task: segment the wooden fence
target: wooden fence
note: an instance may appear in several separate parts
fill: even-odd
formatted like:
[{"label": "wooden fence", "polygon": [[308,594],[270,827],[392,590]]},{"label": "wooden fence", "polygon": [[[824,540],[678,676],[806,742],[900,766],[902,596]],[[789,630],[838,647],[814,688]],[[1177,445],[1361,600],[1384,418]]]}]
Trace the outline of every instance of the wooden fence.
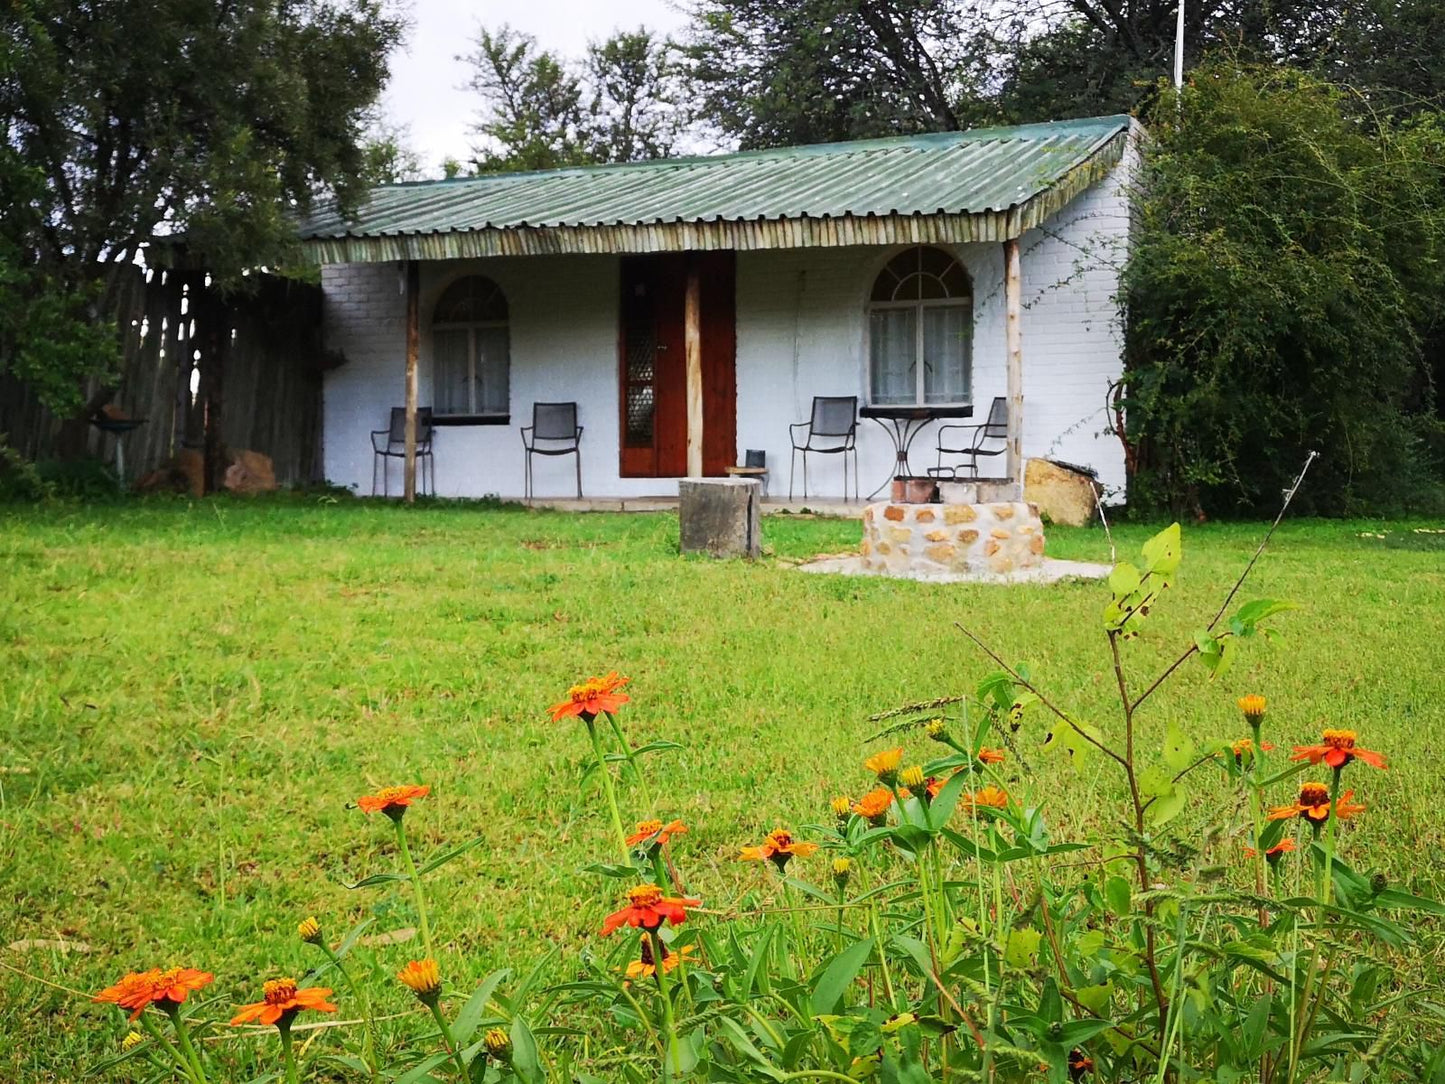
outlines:
[{"label": "wooden fence", "polygon": [[272,458],[277,482],[284,485],[321,480],[321,375],[327,359],[321,344],[321,287],[270,276],[259,276],[252,290],[221,297],[209,285],[205,273],[138,269],[118,294],[117,321],[123,335],[123,360],[118,380],[103,386],[96,381],[85,391],[92,407],[109,403],[125,416],[146,422],[119,438],[78,420],[58,419],[45,410],[28,390],[8,376],[0,376],[0,430],[10,445],[32,461],[85,455],[112,461],[117,439],[122,440],[127,477],[131,482],[166,463],[183,448],[204,449],[209,444],[260,452]]}]

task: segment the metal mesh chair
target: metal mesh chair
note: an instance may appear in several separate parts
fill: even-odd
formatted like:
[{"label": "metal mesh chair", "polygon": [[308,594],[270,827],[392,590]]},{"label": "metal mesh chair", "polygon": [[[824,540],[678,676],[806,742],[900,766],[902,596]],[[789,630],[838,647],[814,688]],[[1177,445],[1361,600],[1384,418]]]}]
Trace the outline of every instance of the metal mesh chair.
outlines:
[{"label": "metal mesh chair", "polygon": [[584,427],[577,424],[577,406],[576,402],[554,403],[537,403],[533,404],[533,420],[531,426],[521,428],[521,436],[526,450],[525,471],[525,496],[528,501],[533,497],[532,455],[537,454],[548,456],[558,456],[572,454],[576,456],[576,482],[578,500],[583,497],[580,466],[580,440]]},{"label": "metal mesh chair", "polygon": [[[372,497],[376,495],[378,465],[381,470],[383,496],[389,496],[388,461],[391,457],[405,460],[405,432],[406,410],[400,407],[391,408],[388,428],[370,432],[374,452]],[[435,497],[434,459],[432,449],[432,407],[417,409],[416,432],[416,454],[421,470],[421,491],[426,495],[428,467],[431,475],[430,494]]]},{"label": "metal mesh chair", "polygon": [[[995,397],[992,401],[986,421],[982,424],[941,426],[938,431],[937,466],[928,473],[936,477],[957,478],[959,469],[967,469],[971,478],[978,478],[978,458],[1002,455],[1007,449],[1008,427],[1007,401],[1005,397]],[[967,461],[956,465],[944,466],[942,460],[945,455],[965,456]]]},{"label": "metal mesh chair", "polygon": [[789,424],[791,442],[789,500],[793,498],[793,481],[797,455],[801,452],[803,457],[803,478],[804,498],[808,498],[807,469],[807,454],[841,454],[843,458],[844,477],[843,498],[847,499],[848,453],[852,453],[855,501],[858,496],[858,468],[856,447],[857,397],[833,397],[819,396],[813,398],[811,415],[808,421]]}]

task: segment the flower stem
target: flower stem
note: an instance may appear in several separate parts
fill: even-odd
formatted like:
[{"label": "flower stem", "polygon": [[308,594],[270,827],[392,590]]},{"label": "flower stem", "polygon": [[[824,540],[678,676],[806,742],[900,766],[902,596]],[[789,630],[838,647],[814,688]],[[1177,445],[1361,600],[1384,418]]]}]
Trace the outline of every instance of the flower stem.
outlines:
[{"label": "flower stem", "polygon": [[648,930],[655,968],[654,973],[658,982],[662,1004],[666,1039],[666,1056],[665,1061],[670,1062],[670,1072],[665,1075],[674,1080],[681,1070],[681,1061],[675,1027],[668,980],[666,975],[664,947],[657,929]]},{"label": "flower stem", "polygon": [[197,1081],[194,1067],[164,1035],[155,1024],[149,1013],[143,1011],[139,1019],[145,1029],[163,1050],[172,1058],[188,1080]]},{"label": "flower stem", "polygon": [[463,1082],[467,1081],[467,1070],[462,1058],[460,1049],[454,1038],[448,1023],[439,1008],[439,1000],[434,997],[426,1004],[439,1028],[444,1047],[452,1058],[459,1071],[459,1080]]},{"label": "flower stem", "polygon": [[1342,774],[1342,768],[1334,768],[1330,791],[1330,804],[1325,843],[1324,881],[1321,897],[1327,906],[1332,900],[1333,888],[1332,866],[1336,848],[1339,816],[1338,805]]},{"label": "flower stem", "polygon": [[623,829],[614,786],[610,771],[594,721],[590,720],[586,723],[602,780],[623,864],[631,865],[631,855],[626,842],[626,834]]},{"label": "flower stem", "polygon": [[278,1021],[278,1029],[281,1039],[286,1072],[287,1084],[300,1084],[299,1069],[295,1058],[289,1020],[283,1024]]},{"label": "flower stem", "polygon": [[376,1023],[369,994],[357,985],[339,957],[325,941],[317,941],[318,945],[347,982],[349,988],[362,1005],[366,1022],[363,1034],[363,1058],[372,1081],[376,1080],[379,1075],[375,1057],[376,1037]]},{"label": "flower stem", "polygon": [[396,817],[394,821],[399,850],[413,888],[420,932],[427,957],[435,961],[436,955],[433,946],[424,894],[419,873],[410,853],[402,817]]},{"label": "flower stem", "polygon": [[179,1006],[167,1001],[165,1010],[170,1018],[177,1036],[181,1051],[192,1067],[194,1077],[198,1084],[205,1084],[205,1076],[202,1063],[189,1035],[189,1032],[180,1014]]}]

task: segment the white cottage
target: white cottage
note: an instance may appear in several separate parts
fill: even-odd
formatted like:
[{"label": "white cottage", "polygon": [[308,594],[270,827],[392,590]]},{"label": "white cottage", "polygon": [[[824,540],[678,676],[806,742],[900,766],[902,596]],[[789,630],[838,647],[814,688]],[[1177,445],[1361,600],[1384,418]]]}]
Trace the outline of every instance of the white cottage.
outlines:
[{"label": "white cottage", "polygon": [[[345,356],[324,385],[324,462],[327,479],[369,493],[390,465],[389,492],[401,493],[405,460],[376,458],[372,433],[386,428],[394,407],[431,421],[431,470],[417,477],[441,496],[523,496],[528,478],[522,427],[533,425],[535,404],[575,404],[580,454],[532,458],[537,497],[630,497],[675,494],[679,477],[723,474],[749,451],[764,452],[772,497],[787,493],[795,439],[803,443],[816,397],[836,397],[855,420],[854,454],[807,456],[810,497],[866,497],[899,473],[923,474],[938,465],[941,427],[983,423],[998,396],[1009,409],[1005,454],[980,462],[984,476],[1019,478],[1023,459],[1042,455],[1093,467],[1107,487],[1123,488],[1123,459],[1118,439],[1104,434],[1106,390],[1122,369],[1116,294],[1129,228],[1128,187],[1136,128],[1125,116],[382,187],[355,218],[322,207],[303,226],[303,242],[322,268],[327,346]],[[801,460],[793,492],[803,495]]]}]

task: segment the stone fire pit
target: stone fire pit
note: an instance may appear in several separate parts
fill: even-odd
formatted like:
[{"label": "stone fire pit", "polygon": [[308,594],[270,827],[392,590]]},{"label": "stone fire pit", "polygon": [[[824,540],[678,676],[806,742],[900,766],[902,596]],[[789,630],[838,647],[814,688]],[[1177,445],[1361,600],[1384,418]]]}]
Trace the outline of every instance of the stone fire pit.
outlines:
[{"label": "stone fire pit", "polygon": [[1001,501],[989,503],[879,503],[866,506],[863,515],[864,536],[860,551],[863,570],[893,575],[930,577],[938,574],[1003,577],[1044,567],[1044,533],[1036,507],[1024,501]]}]

